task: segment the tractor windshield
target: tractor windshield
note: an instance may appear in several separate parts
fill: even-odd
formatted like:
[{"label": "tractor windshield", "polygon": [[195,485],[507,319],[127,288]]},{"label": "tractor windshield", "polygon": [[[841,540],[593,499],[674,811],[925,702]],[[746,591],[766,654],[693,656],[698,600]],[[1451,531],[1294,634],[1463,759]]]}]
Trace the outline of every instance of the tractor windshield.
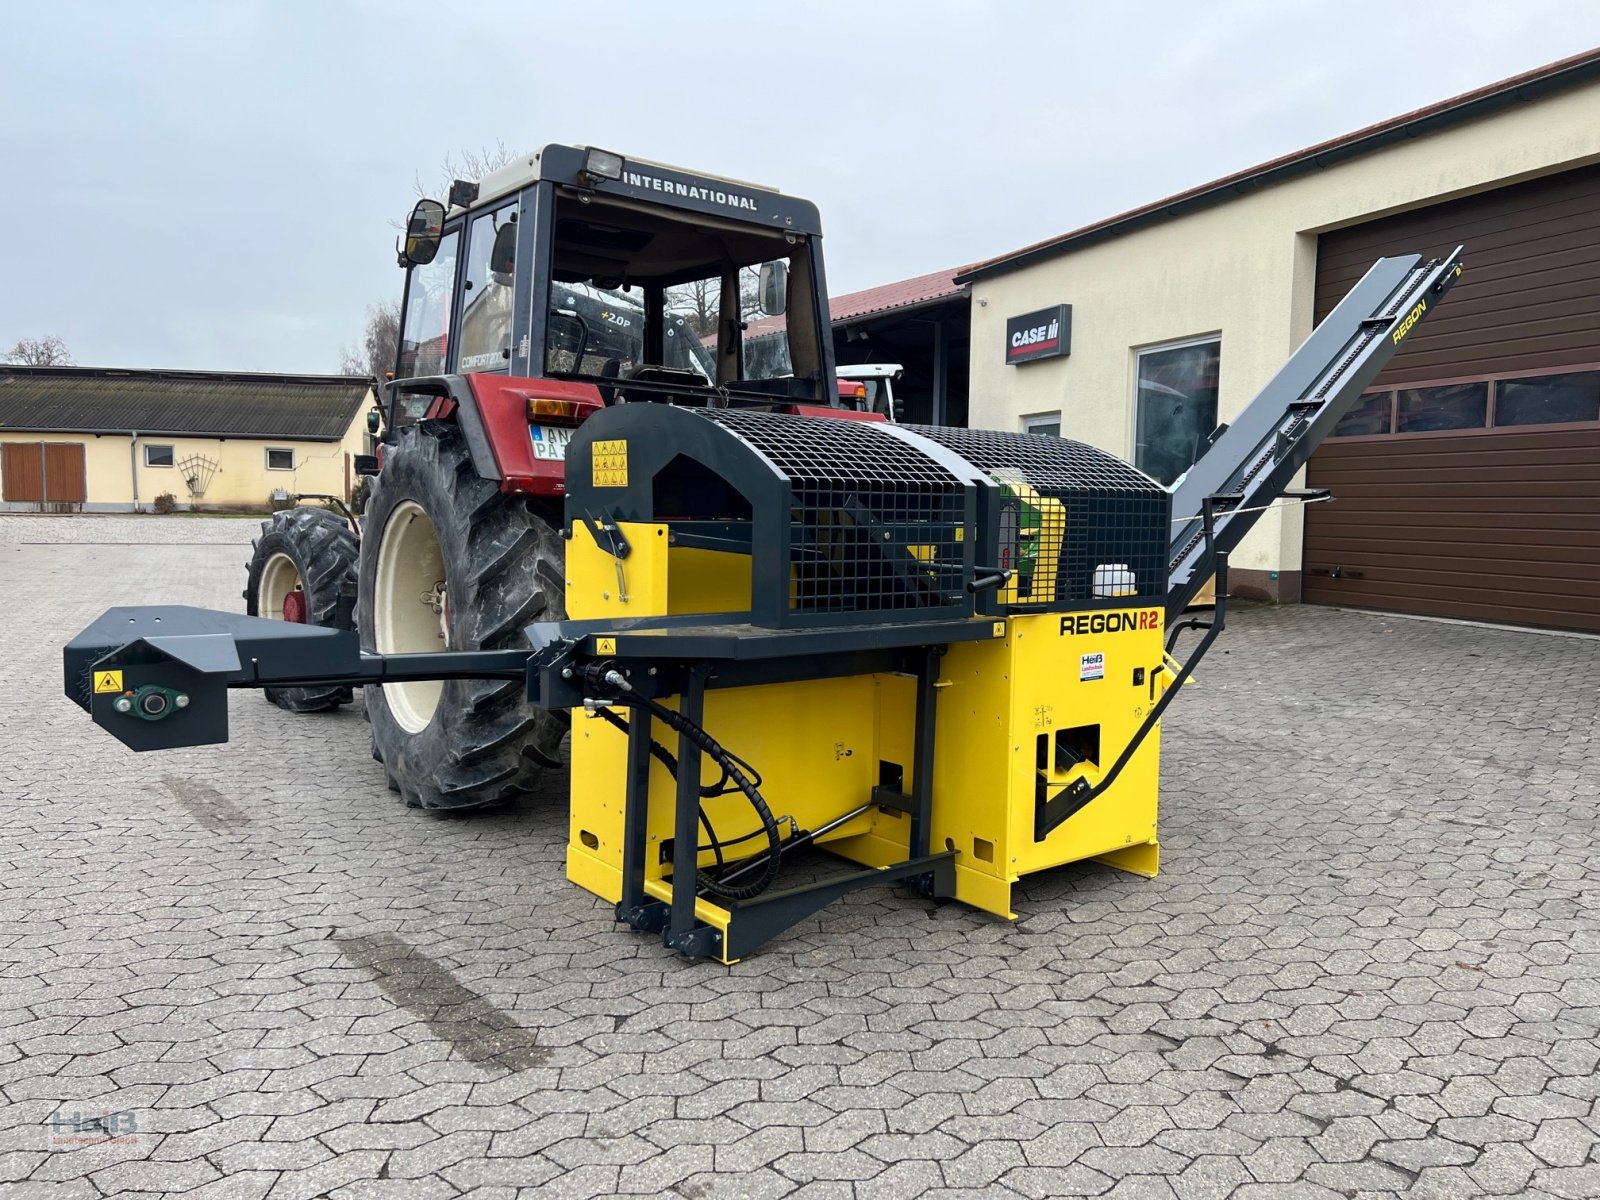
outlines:
[{"label": "tractor windshield", "polygon": [[[673,388],[747,390],[768,396],[776,386],[786,393],[815,391],[821,370],[814,319],[792,312],[788,317],[763,313],[760,292],[763,264],[783,263],[788,293],[795,293],[797,278],[810,279],[809,247],[804,238],[771,229],[618,200],[580,199],[563,195],[557,199],[546,328],[546,373],[557,376]],[[800,341],[803,333],[812,339],[808,350]]]},{"label": "tractor windshield", "polygon": [[[547,339],[547,370],[557,373],[605,377],[611,363],[616,363],[615,374],[645,364],[645,312],[640,289],[623,290],[596,287],[585,282],[551,285],[551,318]],[[707,349],[684,314],[669,307],[665,312],[663,359],[658,365],[695,371],[707,384],[715,378],[714,347]]]}]

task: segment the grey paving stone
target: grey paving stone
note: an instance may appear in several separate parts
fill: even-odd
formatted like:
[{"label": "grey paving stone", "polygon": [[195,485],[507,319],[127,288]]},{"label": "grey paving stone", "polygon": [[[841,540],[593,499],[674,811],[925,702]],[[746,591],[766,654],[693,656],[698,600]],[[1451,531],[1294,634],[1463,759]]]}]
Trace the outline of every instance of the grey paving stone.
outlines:
[{"label": "grey paving stone", "polygon": [[[1600,930],[1592,905],[1599,859],[1600,727],[1595,696],[1571,681],[1600,678],[1600,642],[1304,608],[1237,607],[1220,649],[1164,723],[1161,877],[1142,881],[1087,863],[1023,880],[1012,924],[886,890],[850,898],[732,969],[674,961],[563,879],[566,789],[559,775],[521,805],[472,819],[441,821],[397,806],[369,752],[360,710],[294,718],[243,692],[231,696],[232,743],[163,755],[127,755],[58,699],[5,707],[9,753],[0,760],[0,864],[8,889],[0,930],[0,1171],[7,1200],[30,1191],[231,1196],[667,1195],[676,1197],[1174,1195],[1183,1200],[1596,1195]],[[0,515],[0,563],[16,613],[4,649],[17,679],[55,679],[60,644],[110,604],[162,600],[235,609],[252,522]],[[543,1061],[519,1070],[471,1059],[339,955],[336,938],[396,939],[439,968],[439,981],[530,1032]],[[52,1113],[90,1108],[137,1113],[138,1144],[72,1149],[49,1142]]]}]

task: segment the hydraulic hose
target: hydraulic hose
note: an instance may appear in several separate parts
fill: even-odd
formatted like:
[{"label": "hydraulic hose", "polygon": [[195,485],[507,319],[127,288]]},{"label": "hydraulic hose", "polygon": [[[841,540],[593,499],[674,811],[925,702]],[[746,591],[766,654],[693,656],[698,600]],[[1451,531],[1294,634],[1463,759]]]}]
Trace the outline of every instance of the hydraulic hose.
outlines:
[{"label": "hydraulic hose", "polygon": [[[718,836],[707,814],[702,807],[698,813],[699,821],[708,836],[709,844],[696,849],[712,851],[719,869],[725,866],[723,851],[724,844]],[[650,742],[651,755],[662,763],[675,780],[677,772],[676,758],[663,746],[652,738]],[[626,735],[630,729],[629,722],[608,708],[600,708],[596,711],[608,723]],[[723,794],[728,777],[725,770],[723,779],[710,787],[702,787],[701,792],[702,797]],[[734,840],[730,845],[757,836],[753,834]]]},{"label": "hydraulic hose", "polygon": [[760,895],[774,883],[781,867],[782,836],[780,826],[755,783],[741,766],[741,760],[724,749],[702,728],[676,712],[647,697],[638,695],[620,671],[612,670],[605,673],[603,681],[619,692],[623,703],[643,710],[686,738],[717,765],[727,779],[744,795],[756,814],[768,844],[763,868],[751,883],[729,885],[698,869],[693,863],[699,848],[690,851],[689,867],[696,870],[696,884],[707,893],[728,900],[748,900]]}]

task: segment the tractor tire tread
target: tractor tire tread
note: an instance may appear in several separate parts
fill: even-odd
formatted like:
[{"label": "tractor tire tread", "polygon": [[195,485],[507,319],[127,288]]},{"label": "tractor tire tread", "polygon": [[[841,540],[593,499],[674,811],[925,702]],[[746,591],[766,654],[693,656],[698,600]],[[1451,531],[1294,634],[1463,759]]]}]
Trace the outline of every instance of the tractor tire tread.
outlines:
[{"label": "tractor tire tread", "polygon": [[[452,425],[431,421],[401,428],[369,495],[361,577],[375,581],[384,520],[396,506],[407,500],[419,503],[435,526],[450,588],[451,647],[459,650],[526,647],[521,628],[540,615],[558,620],[564,613],[561,591],[549,589],[550,578],[563,579],[564,547],[554,506],[528,497],[502,495],[497,483],[478,476],[461,431]],[[390,711],[381,687],[366,688],[366,711],[373,730],[373,752],[408,805],[431,810],[461,810],[499,806],[527,794],[553,762],[570,723],[565,713],[531,708],[516,681],[446,681],[432,720],[419,733],[406,732]],[[369,584],[362,589],[359,625],[364,649],[376,650],[376,587]]]},{"label": "tractor tire tread", "polygon": [[[252,557],[247,566],[247,582],[243,593],[247,615],[260,616],[260,584],[267,561],[280,552],[295,562],[306,597],[308,624],[351,629],[350,622],[338,622],[340,588],[346,583],[355,584],[359,552],[357,537],[346,521],[324,508],[295,507],[279,511],[261,525],[261,536],[252,540]],[[330,711],[354,700],[351,687],[264,688],[264,697],[279,708],[298,713]]]}]

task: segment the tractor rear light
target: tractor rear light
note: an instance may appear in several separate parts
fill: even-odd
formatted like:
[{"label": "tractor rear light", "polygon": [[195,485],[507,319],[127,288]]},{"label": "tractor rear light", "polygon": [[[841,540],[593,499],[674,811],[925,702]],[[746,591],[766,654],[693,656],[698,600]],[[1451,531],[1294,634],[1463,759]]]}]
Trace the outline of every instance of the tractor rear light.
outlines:
[{"label": "tractor rear light", "polygon": [[531,398],[528,402],[528,414],[531,421],[542,423],[563,423],[578,424],[582,418],[583,408],[576,401],[552,398]]}]

